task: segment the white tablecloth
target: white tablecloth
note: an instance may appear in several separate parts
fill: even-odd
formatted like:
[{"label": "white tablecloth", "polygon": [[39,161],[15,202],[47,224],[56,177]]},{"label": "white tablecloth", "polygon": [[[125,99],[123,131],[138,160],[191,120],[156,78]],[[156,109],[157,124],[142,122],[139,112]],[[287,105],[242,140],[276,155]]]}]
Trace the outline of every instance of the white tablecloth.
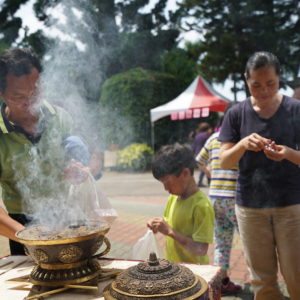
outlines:
[{"label": "white tablecloth", "polygon": [[[30,258],[25,256],[9,256],[0,259],[0,300],[19,300],[24,298],[29,295],[29,291],[20,288],[21,284],[5,282],[8,280],[26,275],[30,273],[34,264]],[[219,275],[220,271],[220,267],[208,265],[202,265],[184,264],[196,274],[200,276],[208,282],[210,289],[210,299],[219,299],[219,293],[218,289],[220,284]],[[109,281],[99,283],[99,291],[89,290],[83,290],[73,289],[56,294],[51,295],[44,299],[59,300],[65,300],[70,299],[74,300],[89,299],[95,299],[93,300],[103,299],[102,294],[103,288],[111,282]],[[137,261],[117,260],[111,259],[99,259],[100,265],[104,268],[110,268],[125,269],[140,263]],[[3,267],[3,265],[13,260],[13,263]],[[2,275],[3,271],[8,271],[3,274]],[[22,265],[16,266],[21,263]],[[22,287],[26,289],[26,286]]]}]

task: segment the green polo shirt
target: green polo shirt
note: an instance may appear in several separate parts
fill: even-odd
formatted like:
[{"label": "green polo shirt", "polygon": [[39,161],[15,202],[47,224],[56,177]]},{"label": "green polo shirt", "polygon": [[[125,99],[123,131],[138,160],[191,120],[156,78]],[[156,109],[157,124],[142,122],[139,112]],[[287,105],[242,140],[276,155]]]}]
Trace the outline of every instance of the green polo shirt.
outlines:
[{"label": "green polo shirt", "polygon": [[31,206],[40,199],[57,197],[67,190],[67,186],[63,178],[64,152],[61,144],[63,139],[70,134],[72,126],[71,117],[61,108],[51,105],[45,101],[40,109],[39,120],[39,126],[41,133],[38,139],[31,139],[22,129],[15,126],[6,119],[4,112],[5,104],[2,104],[0,118],[0,182],[2,189],[2,195],[3,201],[9,213],[29,213],[32,211]]}]

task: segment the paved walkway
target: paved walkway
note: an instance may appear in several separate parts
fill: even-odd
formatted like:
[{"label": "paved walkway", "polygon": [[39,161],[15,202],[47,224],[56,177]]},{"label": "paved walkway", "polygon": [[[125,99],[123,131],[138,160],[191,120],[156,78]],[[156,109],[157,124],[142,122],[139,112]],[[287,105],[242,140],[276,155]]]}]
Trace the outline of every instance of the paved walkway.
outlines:
[{"label": "paved walkway", "polygon": [[[105,172],[104,176],[98,182],[101,191],[109,198],[111,205],[115,208],[118,213],[118,217],[112,225],[107,237],[110,239],[112,247],[108,257],[128,259],[132,259],[131,253],[132,247],[140,237],[142,237],[147,230],[146,223],[149,218],[163,215],[164,208],[168,194],[163,188],[162,184],[155,180],[150,173],[134,174],[129,174],[110,172]],[[240,299],[249,300],[253,298],[249,283],[249,276],[243,255],[242,246],[238,235],[235,233],[230,264],[231,267],[230,274],[231,279],[243,286],[243,292],[236,296],[232,296],[222,297],[222,299],[229,300],[238,300]],[[0,256],[9,254],[7,240],[0,236]],[[213,255],[214,245],[210,245],[209,251],[210,263],[213,263]],[[280,285],[286,296],[285,286],[281,277],[279,277]],[[159,241],[162,245],[164,241],[163,236],[159,235]],[[207,188],[202,189],[207,193]],[[197,179],[198,175],[196,172],[195,176]]]}]

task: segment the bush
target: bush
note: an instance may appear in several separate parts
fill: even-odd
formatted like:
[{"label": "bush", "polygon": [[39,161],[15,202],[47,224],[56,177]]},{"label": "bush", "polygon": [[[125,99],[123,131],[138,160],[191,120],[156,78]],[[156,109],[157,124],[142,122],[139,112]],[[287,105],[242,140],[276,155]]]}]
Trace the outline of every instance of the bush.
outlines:
[{"label": "bush", "polygon": [[128,146],[123,149],[118,151],[117,156],[117,168],[118,170],[129,171],[144,171],[150,168],[151,160],[153,154],[153,150],[146,144],[143,144],[135,143]]}]

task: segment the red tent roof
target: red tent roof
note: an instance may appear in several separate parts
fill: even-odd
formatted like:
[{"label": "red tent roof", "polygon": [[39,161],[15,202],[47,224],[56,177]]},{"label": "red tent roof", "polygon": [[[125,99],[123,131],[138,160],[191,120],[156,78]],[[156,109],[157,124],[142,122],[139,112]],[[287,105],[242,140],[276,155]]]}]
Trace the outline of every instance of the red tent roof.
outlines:
[{"label": "red tent roof", "polygon": [[201,76],[197,76],[190,86],[183,92],[177,97],[173,100],[165,104],[152,109],[150,110],[151,116],[151,122],[154,122],[159,119],[166,116],[171,115],[173,120],[174,119],[198,118],[202,116],[207,116],[209,113],[209,111],[222,112],[225,110],[230,100],[221,95],[216,91],[212,87],[209,83],[204,80]]}]

